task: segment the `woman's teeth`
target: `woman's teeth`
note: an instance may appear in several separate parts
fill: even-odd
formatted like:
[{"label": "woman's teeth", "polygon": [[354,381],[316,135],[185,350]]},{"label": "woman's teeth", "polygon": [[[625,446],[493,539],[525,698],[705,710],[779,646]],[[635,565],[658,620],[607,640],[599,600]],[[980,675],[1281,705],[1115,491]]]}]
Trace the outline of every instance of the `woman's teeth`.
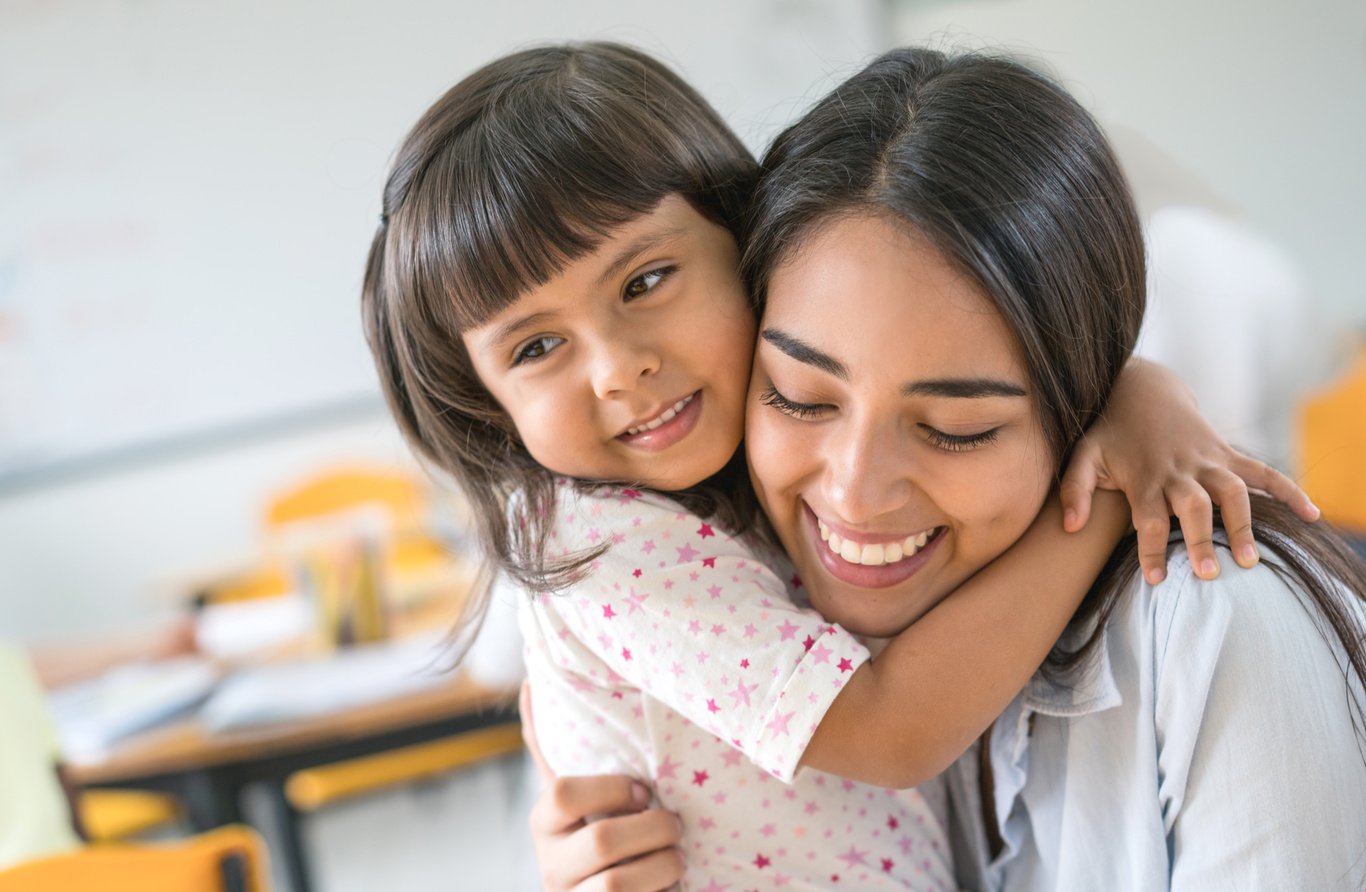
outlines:
[{"label": "woman's teeth", "polygon": [[644,425],[627,429],[626,435],[634,435],[656,429],[674,418],[693,399],[693,395],[689,395],[676,403],[657,417]]},{"label": "woman's teeth", "polygon": [[818,519],[818,524],[821,537],[831,551],[847,563],[875,566],[894,563],[912,556],[923,548],[938,528],[907,537],[902,541],[883,544],[860,544],[851,540],[845,539],[830,530],[826,524]]}]

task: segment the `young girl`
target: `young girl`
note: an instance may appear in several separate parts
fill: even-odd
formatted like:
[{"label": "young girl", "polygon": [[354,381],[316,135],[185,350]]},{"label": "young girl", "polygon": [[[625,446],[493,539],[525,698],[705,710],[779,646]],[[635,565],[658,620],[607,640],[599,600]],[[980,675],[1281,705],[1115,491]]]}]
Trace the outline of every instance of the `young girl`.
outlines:
[{"label": "young girl", "polygon": [[[689,889],[736,886],[951,888],[941,802],[908,789],[942,770],[992,721],[1040,664],[1128,524],[1122,505],[1102,498],[1094,521],[1064,544],[1054,499],[1035,521],[1008,528],[1017,545],[977,575],[920,584],[940,562],[955,565],[979,547],[951,523],[892,532],[859,527],[877,494],[850,494],[842,523],[833,529],[807,510],[806,529],[823,543],[820,560],[866,597],[869,618],[833,625],[802,605],[801,582],[764,542],[739,454],[755,318],[738,277],[738,232],[756,172],[752,158],[701,98],[655,60],[617,45],[591,44],[524,51],[480,69],[438,100],[404,141],[389,181],[363,290],[367,331],[391,408],[423,458],[456,476],[474,505],[491,564],[535,592],[521,610],[541,748],[559,773],[616,772],[652,781],[659,800],[683,816]],[[1186,424],[1169,445],[1152,443],[1120,464],[1167,466],[1200,422],[1175,386],[1155,374],[1135,375],[1117,390],[1118,441],[1131,447],[1147,435],[1144,407],[1178,408]],[[973,439],[950,419],[924,435],[944,453],[968,448]],[[1285,492],[1288,482],[1233,462],[1252,484]],[[875,661],[857,635],[884,636],[906,627]],[[1022,459],[1021,474],[1057,459],[1041,442]],[[1188,509],[1193,529],[1208,528],[1208,499]],[[1191,475],[1163,475],[1169,492],[1192,487]],[[1215,493],[1222,505],[1237,506],[1236,486]]]}]

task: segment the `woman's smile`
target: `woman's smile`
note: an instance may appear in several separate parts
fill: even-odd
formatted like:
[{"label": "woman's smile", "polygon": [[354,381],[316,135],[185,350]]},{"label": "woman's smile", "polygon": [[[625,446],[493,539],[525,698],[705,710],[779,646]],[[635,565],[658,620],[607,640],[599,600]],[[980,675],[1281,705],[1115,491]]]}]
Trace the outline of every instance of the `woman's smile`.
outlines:
[{"label": "woman's smile", "polygon": [[875,217],[851,217],[832,221],[811,236],[772,274],[751,386],[746,439],[755,487],[779,539],[798,569],[815,607],[828,618],[860,634],[883,637],[898,633],[1016,540],[1037,514],[1053,478],[1054,466],[1014,341],[996,311],[972,282],[950,266],[928,242],[906,227]]}]

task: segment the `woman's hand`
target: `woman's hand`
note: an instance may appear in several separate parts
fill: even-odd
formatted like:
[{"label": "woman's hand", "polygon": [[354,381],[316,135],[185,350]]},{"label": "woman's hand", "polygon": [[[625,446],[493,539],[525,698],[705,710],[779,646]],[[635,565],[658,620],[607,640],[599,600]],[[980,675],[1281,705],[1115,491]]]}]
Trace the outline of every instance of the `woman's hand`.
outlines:
[{"label": "woman's hand", "polygon": [[524,740],[543,781],[543,792],[531,811],[530,826],[544,887],[549,892],[657,892],[671,888],[683,878],[683,862],[677,847],[681,838],[681,825],[675,814],[659,809],[649,809],[650,792],[641,782],[619,775],[556,778],[540,754],[535,738],[529,683],[523,683],[520,700]]},{"label": "woman's hand", "polygon": [[1195,573],[1206,580],[1218,575],[1219,567],[1213,543],[1213,506],[1219,506],[1232,554],[1241,567],[1250,567],[1259,560],[1252,530],[1248,488],[1262,490],[1284,503],[1305,521],[1317,520],[1319,512],[1299,486],[1282,473],[1233,449],[1202,417],[1192,394],[1175,374],[1161,365],[1133,358],[1120,375],[1105,414],[1077,445],[1060,485],[1065,528],[1072,532],[1084,526],[1090,513],[1091,494],[1097,487],[1122,491],[1130,503],[1144,579],[1155,584],[1165,578],[1170,516],[1177,515]]}]

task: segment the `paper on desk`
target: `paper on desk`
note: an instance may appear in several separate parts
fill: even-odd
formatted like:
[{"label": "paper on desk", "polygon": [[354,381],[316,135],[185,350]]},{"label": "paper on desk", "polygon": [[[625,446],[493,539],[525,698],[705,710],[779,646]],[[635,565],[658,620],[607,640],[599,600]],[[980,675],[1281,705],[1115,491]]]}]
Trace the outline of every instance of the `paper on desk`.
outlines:
[{"label": "paper on desk", "polygon": [[71,762],[87,762],[102,759],[119,740],[183,713],[206,697],[217,682],[219,672],[209,660],[193,655],[178,658],[119,666],[94,679],[58,689],[49,695],[49,704],[64,757]]},{"label": "paper on desk", "polygon": [[450,670],[446,661],[445,633],[439,630],[426,634],[410,636],[400,640],[348,647],[325,657],[242,669],[225,679],[201,709],[200,718],[207,730],[218,731],[318,716],[450,683]]}]

